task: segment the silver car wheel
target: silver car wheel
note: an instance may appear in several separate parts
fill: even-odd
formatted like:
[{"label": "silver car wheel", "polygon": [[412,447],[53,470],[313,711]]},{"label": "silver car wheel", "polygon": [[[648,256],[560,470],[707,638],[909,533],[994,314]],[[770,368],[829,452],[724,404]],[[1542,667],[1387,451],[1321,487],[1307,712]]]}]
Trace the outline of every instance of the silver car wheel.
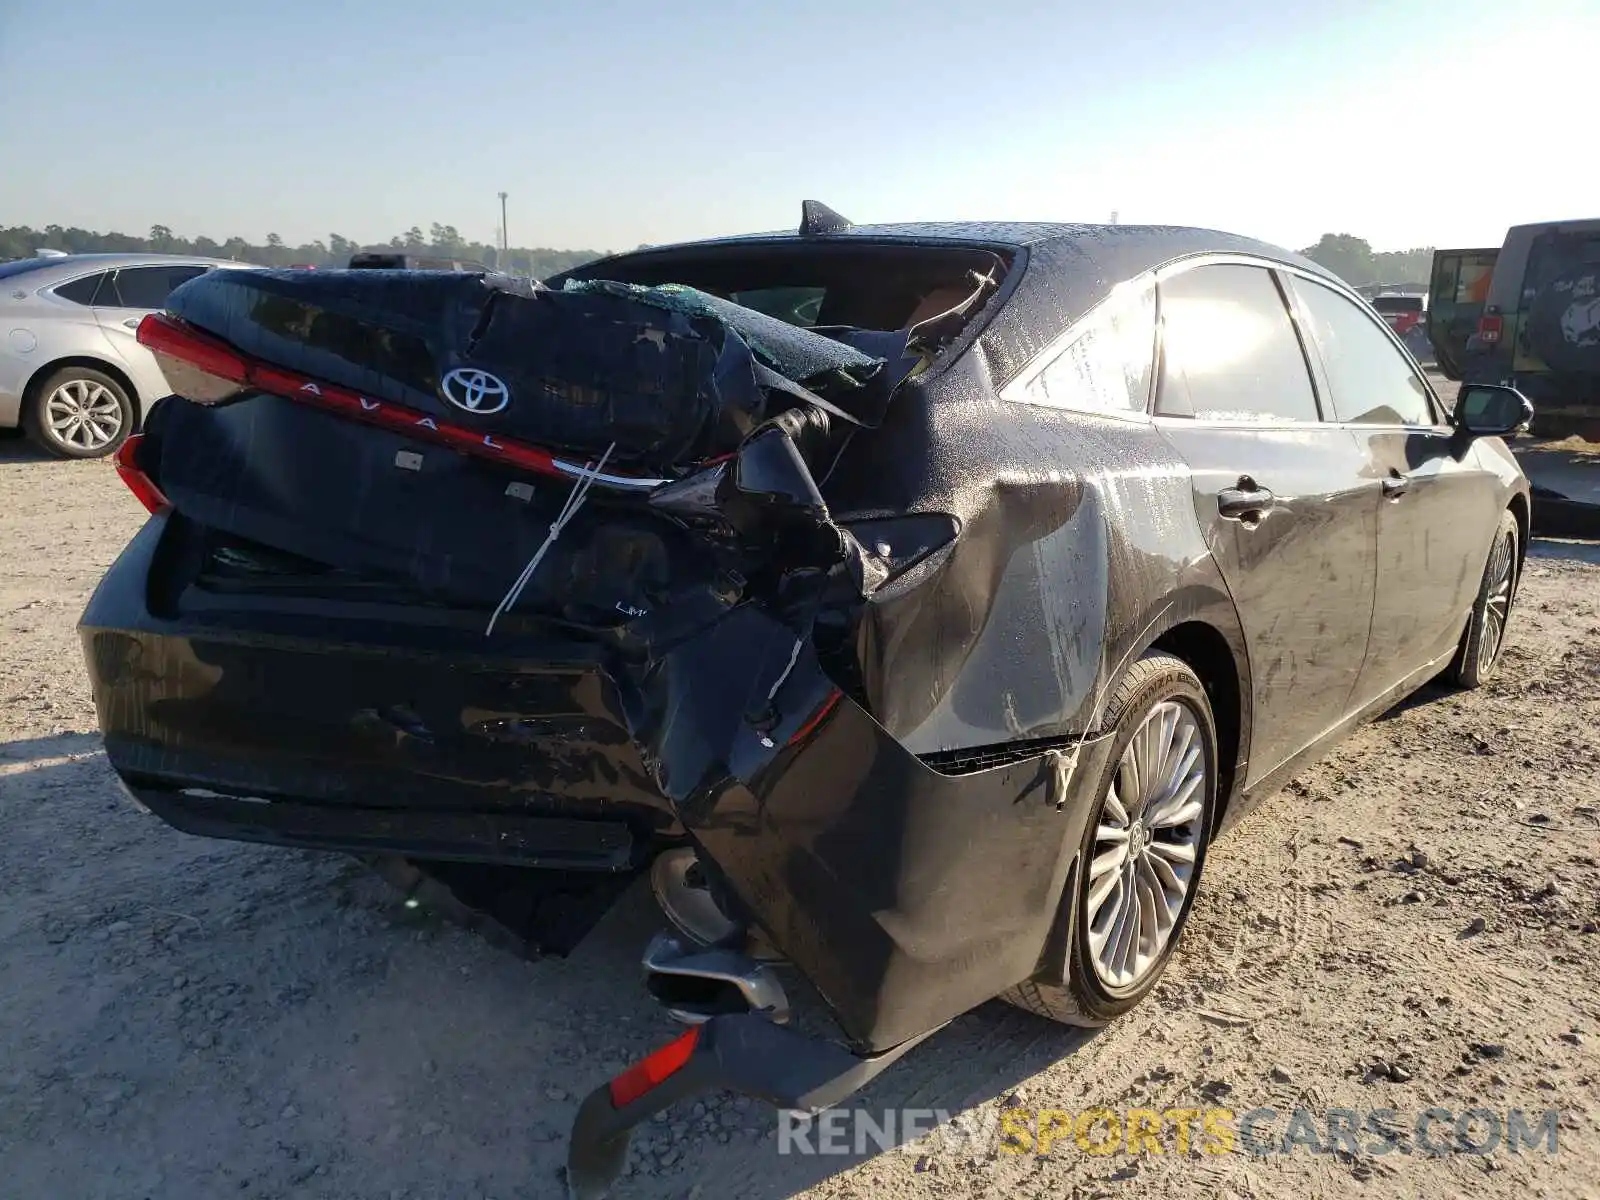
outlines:
[{"label": "silver car wheel", "polygon": [[61,384],[47,396],[44,408],[45,423],[52,437],[65,447],[80,450],[96,450],[111,443],[122,430],[123,420],[121,405],[116,395],[104,385],[91,379],[74,379]]},{"label": "silver car wheel", "polygon": [[1498,538],[1489,563],[1489,584],[1485,599],[1485,605],[1481,630],[1480,661],[1485,669],[1492,666],[1500,650],[1509,614],[1514,582],[1515,543],[1509,535]]},{"label": "silver car wheel", "polygon": [[1196,716],[1185,703],[1165,700],[1150,711],[1125,748],[1099,817],[1090,867],[1085,912],[1091,961],[1101,984],[1120,991],[1135,986],[1151,972],[1168,946],[1193,880],[1209,790],[1203,740]]}]

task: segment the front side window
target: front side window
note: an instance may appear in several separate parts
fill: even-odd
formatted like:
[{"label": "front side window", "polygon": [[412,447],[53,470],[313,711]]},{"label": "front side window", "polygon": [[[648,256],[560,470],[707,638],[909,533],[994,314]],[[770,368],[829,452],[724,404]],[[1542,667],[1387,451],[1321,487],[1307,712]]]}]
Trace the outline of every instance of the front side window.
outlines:
[{"label": "front side window", "polygon": [[1336,419],[1349,423],[1430,426],[1436,423],[1425,384],[1405,355],[1396,347],[1382,325],[1353,302],[1332,289],[1303,278],[1295,278],[1294,285],[1314,343],[1322,359]]},{"label": "front side window", "polygon": [[1162,281],[1160,289],[1164,365],[1157,414],[1223,422],[1297,423],[1321,420],[1307,362],[1288,309],[1273,274],[1267,268],[1235,264],[1215,264],[1196,267]]},{"label": "front side window", "polygon": [[1111,297],[1085,317],[1079,330],[1054,360],[1032,379],[1021,398],[1029,403],[1084,412],[1145,413],[1154,361],[1155,295],[1153,287],[1144,286]]}]

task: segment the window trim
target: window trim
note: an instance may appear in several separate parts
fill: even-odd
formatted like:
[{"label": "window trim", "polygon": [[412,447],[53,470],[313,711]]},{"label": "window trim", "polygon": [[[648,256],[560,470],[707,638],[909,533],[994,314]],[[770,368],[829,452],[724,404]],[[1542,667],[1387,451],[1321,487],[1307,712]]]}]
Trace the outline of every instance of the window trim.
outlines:
[{"label": "window trim", "polygon": [[171,268],[180,267],[199,268],[201,275],[219,269],[253,269],[247,264],[239,264],[179,259],[171,262],[127,262],[115,265],[99,265],[85,270],[68,278],[44,285],[35,290],[34,295],[45,295],[78,308],[129,307],[121,304],[113,305],[99,303],[99,287],[89,305],[84,305],[56,294],[58,289],[86,278],[99,275],[111,280],[123,271],[146,267],[157,268]]},{"label": "window trim", "polygon": [[[104,280],[115,273],[115,268],[99,267],[47,285],[37,290],[53,299],[78,308],[92,309]],[[97,276],[102,278],[92,293],[89,302],[83,303],[58,294],[60,289]]]},{"label": "window trim", "polygon": [[[1203,252],[1162,267],[1155,272],[1157,285],[1164,278],[1179,274],[1202,265],[1227,264],[1262,266],[1286,276],[1301,278],[1324,287],[1361,308],[1359,294],[1343,282],[1286,262],[1264,257],[1231,252]],[[1286,431],[1320,428],[1407,430],[1415,431],[1449,429],[1448,421],[1432,426],[1400,425],[1380,423],[1360,423],[1325,420],[1319,423],[1297,422],[1197,422],[1194,418],[1157,416],[1152,419],[1159,424],[1179,421],[1185,429],[1200,426],[1211,428]],[[1398,351],[1423,383],[1430,407],[1435,416],[1443,414],[1445,409],[1426,374],[1386,323],[1374,314],[1369,318]],[[1314,383],[1326,381],[1319,347],[1315,355],[1307,355]],[[1293,299],[1298,312],[1298,295]]]},{"label": "window trim", "polygon": [[[1324,412],[1333,408],[1320,354],[1304,325],[1295,288],[1278,280],[1280,292],[1287,291],[1290,311],[1312,381],[1320,422],[1198,421],[1191,417],[1158,416],[1153,412],[1165,351],[1159,283],[1166,279],[1206,265],[1243,265],[1261,267],[1281,277],[1301,278],[1324,287],[1362,308],[1360,295],[1342,281],[1275,258],[1232,251],[1202,251],[1167,262],[1116,284],[1108,294],[1044,346],[996,393],[1002,401],[1022,404],[1036,411],[1051,411],[1159,425],[1178,423],[1185,428],[1251,429],[1276,431],[1327,428],[1409,430],[1450,428],[1447,419],[1436,426],[1355,423],[1329,420]],[[1144,413],[1038,405],[1026,399],[1026,388],[1076,340],[1102,307],[1118,297],[1122,289],[1141,289],[1146,286],[1156,287],[1156,324],[1152,375]],[[1374,312],[1370,318],[1423,382],[1430,409],[1436,417],[1447,413],[1425,372],[1388,325]],[[1009,278],[1018,275],[1015,264]],[[1323,396],[1329,398],[1325,411]]]}]

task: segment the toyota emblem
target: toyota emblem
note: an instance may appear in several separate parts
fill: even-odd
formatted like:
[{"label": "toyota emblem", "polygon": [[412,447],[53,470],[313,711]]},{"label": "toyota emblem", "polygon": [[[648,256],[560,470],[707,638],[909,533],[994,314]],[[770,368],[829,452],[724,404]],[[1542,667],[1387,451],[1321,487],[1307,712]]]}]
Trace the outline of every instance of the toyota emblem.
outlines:
[{"label": "toyota emblem", "polygon": [[457,368],[447,373],[441,383],[441,390],[446,400],[464,411],[486,415],[500,412],[507,407],[510,399],[509,387],[498,377],[479,369]]}]

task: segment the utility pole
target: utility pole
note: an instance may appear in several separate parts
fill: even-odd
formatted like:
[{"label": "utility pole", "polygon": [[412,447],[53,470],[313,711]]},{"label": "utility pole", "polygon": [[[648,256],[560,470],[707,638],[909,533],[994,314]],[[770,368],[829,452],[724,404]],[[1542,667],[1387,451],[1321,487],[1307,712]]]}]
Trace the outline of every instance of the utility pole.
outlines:
[{"label": "utility pole", "polygon": [[509,245],[506,218],[506,212],[507,192],[501,191],[497,194],[501,204],[502,212],[501,232],[502,252],[508,251]]}]

